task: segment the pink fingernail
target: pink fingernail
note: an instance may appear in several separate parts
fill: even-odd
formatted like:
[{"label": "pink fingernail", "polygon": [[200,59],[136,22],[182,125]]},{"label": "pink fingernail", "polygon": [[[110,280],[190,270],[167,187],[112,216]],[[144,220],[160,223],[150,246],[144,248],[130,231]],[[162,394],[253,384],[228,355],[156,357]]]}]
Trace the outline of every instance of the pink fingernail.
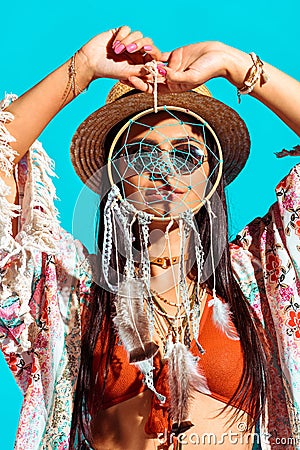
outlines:
[{"label": "pink fingernail", "polygon": [[136,50],[137,48],[137,44],[133,43],[131,44],[130,44],[126,46],[126,50],[130,53]]},{"label": "pink fingernail", "polygon": [[114,48],[114,52],[117,54],[120,54],[123,50],[124,52],[125,46],[124,44],[119,44]]},{"label": "pink fingernail", "polygon": [[163,65],[157,65],[157,68],[160,75],[164,76],[168,73],[167,72]]},{"label": "pink fingernail", "polygon": [[145,51],[149,52],[152,51],[153,47],[150,45],[146,45],[143,47]]},{"label": "pink fingernail", "polygon": [[113,50],[118,44],[119,46],[120,41],[118,40],[114,42],[112,46]]}]

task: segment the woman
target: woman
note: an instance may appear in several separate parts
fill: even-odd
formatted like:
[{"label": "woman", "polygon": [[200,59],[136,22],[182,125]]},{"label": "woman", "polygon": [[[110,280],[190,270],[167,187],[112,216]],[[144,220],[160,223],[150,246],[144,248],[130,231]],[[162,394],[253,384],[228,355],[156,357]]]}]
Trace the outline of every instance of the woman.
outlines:
[{"label": "woman", "polygon": [[[190,121],[191,110],[174,115],[172,108],[142,117],[143,130],[135,114],[153,103],[149,95],[137,110],[138,97],[127,96],[113,104],[108,125],[103,126],[103,115],[97,114],[99,128],[103,133],[100,148],[112,141],[115,152],[108,156],[112,169],[110,184],[114,185],[119,173],[122,191],[112,191],[111,203],[102,211],[100,219],[108,216],[118,202],[120,193],[133,208],[133,216],[154,214],[158,219],[155,227],[149,224],[149,231],[155,233],[149,249],[151,265],[150,306],[156,304],[161,320],[152,314],[154,332],[147,320],[127,342],[122,330],[122,299],[134,298],[141,278],[145,282],[150,273],[140,276],[133,252],[140,251],[141,269],[147,270],[147,238],[138,238],[135,226],[106,224],[106,229],[124,231],[125,250],[111,268],[110,263],[120,252],[110,253],[103,227],[99,231],[100,250],[104,255],[101,278],[95,277],[92,285],[81,247],[59,228],[52,202],[54,193],[49,178],[50,164],[37,143],[31,148],[20,232],[13,208],[6,201],[15,202],[17,190],[11,166],[19,161],[52,117],[96,78],[109,77],[119,79],[139,90],[153,93],[154,75],[159,84],[159,103],[168,92],[182,92],[196,87],[213,77],[224,76],[243,94],[249,92],[269,107],[298,134],[300,128],[297,113],[300,97],[298,83],[260,60],[219,43],[198,43],[162,55],[141,33],[131,33],[127,26],[98,35],[88,43],[69,61],[5,109],[3,119],[5,124],[2,155],[3,181],[11,188],[9,193],[3,184],[2,285],[1,328],[4,353],[25,394],[16,448],[68,448],[71,433],[71,448],[86,448],[90,444],[97,448],[171,448],[177,446],[195,447],[190,433],[203,445],[203,435],[212,433],[215,444],[228,448],[235,444],[247,449],[253,442],[242,437],[241,431],[252,431],[262,415],[261,427],[268,435],[260,439],[262,446],[294,448],[298,443],[286,440],[297,436],[297,326],[296,275],[297,267],[296,218],[297,212],[296,169],[280,187],[282,218],[275,206],[264,221],[254,222],[231,250],[231,264],[227,246],[217,245],[220,265],[213,245],[214,227],[218,227],[218,242],[226,233],[226,217],[223,213],[223,185],[231,181],[245,163],[249,144],[248,134],[241,119],[224,105],[225,116],[209,114],[220,124],[229,117],[233,132],[216,133],[207,125],[199,133],[199,113]],[[103,164],[104,153],[96,150],[90,130],[92,119],[86,121],[74,137],[72,150],[74,165],[81,178],[94,187],[99,185],[96,172]],[[184,355],[182,361],[191,363],[187,385],[191,396],[182,391],[183,382],[174,387],[166,372],[175,364],[178,348]],[[211,359],[204,360],[217,347],[209,341],[212,330],[219,349],[235,355],[229,363],[211,367],[211,377],[207,377]],[[178,242],[177,214],[185,232],[189,223],[183,214],[191,209],[196,216],[199,232],[191,226],[192,241]],[[27,168],[22,159],[18,172],[19,196],[22,200]],[[115,379],[132,383],[133,387],[125,400],[121,386],[114,386]],[[170,104],[186,109],[194,93]],[[82,359],[79,367],[80,344],[80,304],[83,311]],[[230,151],[230,137],[243,145],[243,151]],[[199,320],[191,321],[189,314],[194,305],[199,305]],[[219,389],[226,382],[226,395],[211,388],[213,375]],[[282,238],[282,221],[288,220],[290,234]],[[224,320],[214,320],[212,310],[217,304]],[[224,147],[224,177],[218,177],[223,161],[218,149]],[[192,194],[187,193],[186,176],[193,177]],[[117,144],[114,138],[123,124],[125,130]],[[184,379],[185,372],[176,367],[173,372],[175,382],[179,373]],[[124,346],[138,367],[128,364]],[[154,356],[155,374],[145,362]],[[186,334],[187,324],[196,326],[196,332]],[[217,101],[201,99],[204,105],[218,105]],[[138,142],[138,160],[130,149]],[[176,330],[164,318],[180,322]],[[127,247],[128,236],[137,240],[135,245]],[[165,273],[159,258],[169,267],[169,277]],[[208,269],[200,262],[210,254]],[[153,59],[169,64],[146,65]],[[169,336],[169,354],[162,349]],[[104,173],[100,173],[101,187],[106,186]],[[178,150],[174,137],[186,146]],[[167,242],[166,251],[160,251],[160,242]],[[151,141],[145,153],[143,147],[146,138]],[[213,220],[215,213],[222,214],[216,225]],[[280,414],[270,416],[275,404]],[[285,323],[281,313],[284,309],[289,316]],[[132,163],[133,171],[126,175],[124,171]],[[203,118],[208,121],[208,109],[203,109]],[[217,351],[213,362],[223,359]],[[114,162],[119,151],[122,162]],[[284,286],[282,274],[290,281]],[[126,377],[115,375],[123,369]],[[137,311],[144,321],[145,311]],[[112,388],[120,390],[120,396],[115,395]],[[227,304],[233,313],[230,321]],[[113,281],[112,268],[118,277]],[[121,104],[124,112],[117,116]],[[205,341],[205,324],[209,325]],[[236,380],[228,382],[235,372]],[[162,364],[163,355],[169,364]],[[236,272],[237,284],[231,266]],[[122,339],[123,347],[116,345]],[[286,386],[286,402],[283,391]]]}]

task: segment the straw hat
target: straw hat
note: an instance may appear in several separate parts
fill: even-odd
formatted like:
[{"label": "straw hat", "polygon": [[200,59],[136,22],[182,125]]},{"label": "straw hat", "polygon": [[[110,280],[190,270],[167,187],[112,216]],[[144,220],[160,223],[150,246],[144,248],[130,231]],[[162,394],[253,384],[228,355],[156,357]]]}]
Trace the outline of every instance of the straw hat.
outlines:
[{"label": "straw hat", "polygon": [[[72,138],[71,149],[71,158],[76,172],[83,182],[98,193],[96,172],[108,162],[104,159],[109,149],[105,149],[105,142],[109,131],[121,121],[137,113],[153,107],[153,96],[134,90],[118,82],[109,93],[106,105],[97,110],[86,118],[80,125]],[[208,89],[203,85],[192,91],[181,93],[158,94],[158,106],[175,106],[184,108],[187,113],[191,111],[201,116],[214,130],[221,144],[224,158],[224,176],[226,185],[232,182],[244,166],[249,155],[250,145],[250,139],[246,125],[237,112],[228,106],[212,97]]]}]

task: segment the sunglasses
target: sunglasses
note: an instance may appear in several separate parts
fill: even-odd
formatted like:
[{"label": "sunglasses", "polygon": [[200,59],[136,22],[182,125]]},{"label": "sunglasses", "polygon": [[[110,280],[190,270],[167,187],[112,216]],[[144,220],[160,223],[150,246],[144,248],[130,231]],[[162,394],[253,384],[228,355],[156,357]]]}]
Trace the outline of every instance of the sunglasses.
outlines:
[{"label": "sunglasses", "polygon": [[157,143],[145,140],[137,142],[130,143],[123,146],[121,154],[125,159],[126,163],[139,174],[147,172],[151,174],[154,178],[163,176],[184,175],[189,175],[202,166],[207,157],[203,149],[204,143],[191,138],[185,139],[177,139],[172,141],[172,148],[169,150],[162,150]]}]

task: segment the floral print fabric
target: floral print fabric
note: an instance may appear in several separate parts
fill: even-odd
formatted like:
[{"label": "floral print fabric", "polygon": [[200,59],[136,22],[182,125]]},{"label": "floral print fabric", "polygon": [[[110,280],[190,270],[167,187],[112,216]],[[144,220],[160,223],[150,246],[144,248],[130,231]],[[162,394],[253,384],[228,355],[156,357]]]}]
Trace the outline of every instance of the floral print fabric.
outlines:
[{"label": "floral print fabric", "polygon": [[[35,142],[18,166],[16,172],[21,208],[9,204],[6,199],[8,188],[0,178],[0,345],[7,362],[24,396],[15,445],[16,450],[50,449],[68,449],[74,395],[80,358],[81,326],[81,306],[88,301],[91,282],[90,269],[82,245],[69,234],[60,228],[54,203],[55,190],[49,175],[53,175],[51,162],[39,142]],[[9,144],[15,139],[6,131],[5,123],[13,119],[12,115],[2,110],[0,114],[0,168],[8,174],[12,171],[13,151]],[[19,231],[14,239],[12,235],[11,217],[19,214]],[[7,97],[2,104],[3,110],[13,98]]]},{"label": "floral print fabric", "polygon": [[300,271],[299,263],[300,257],[300,165],[296,165],[291,171],[289,175],[280,182],[276,188],[277,202],[270,209],[265,217],[256,219],[245,228],[231,247],[232,261],[236,276],[243,291],[253,309],[253,316],[259,319],[265,330],[265,337],[269,346],[271,358],[270,362],[272,398],[268,406],[268,429],[265,437],[266,445],[270,442],[271,448],[300,448],[300,373],[299,369],[300,357],[300,302],[299,293],[300,283],[299,279]]}]

